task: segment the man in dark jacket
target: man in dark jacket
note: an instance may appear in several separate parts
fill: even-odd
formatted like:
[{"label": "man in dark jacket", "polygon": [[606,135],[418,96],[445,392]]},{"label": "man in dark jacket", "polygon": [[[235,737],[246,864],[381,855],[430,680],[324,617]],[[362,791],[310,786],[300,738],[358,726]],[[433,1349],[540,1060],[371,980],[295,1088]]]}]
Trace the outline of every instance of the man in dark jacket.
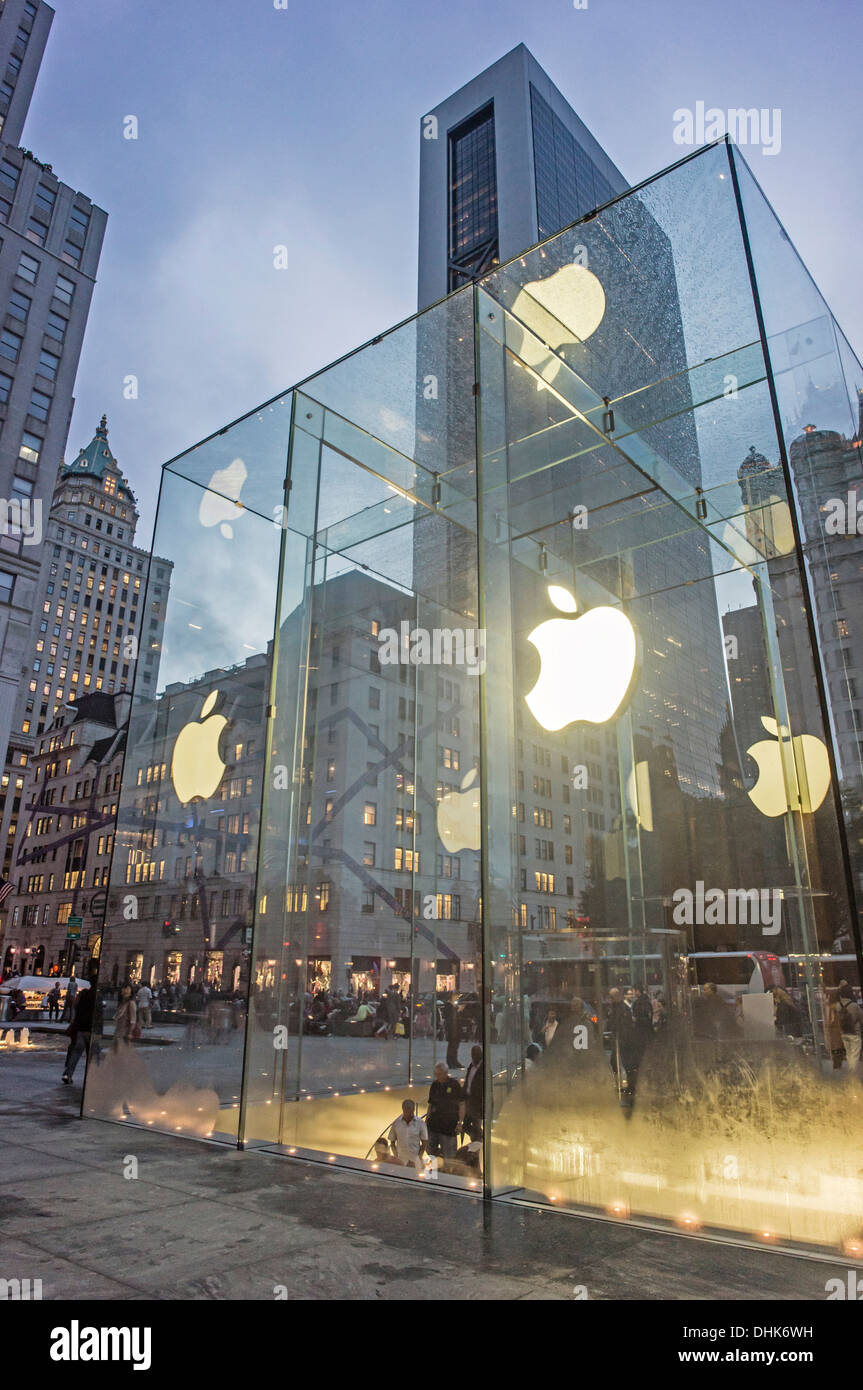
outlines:
[{"label": "man in dark jacket", "polygon": [[461,1112],[463,1126],[472,1141],[478,1141],[482,1135],[484,1084],[484,1068],[483,1049],[476,1043],[471,1050],[471,1062],[467,1070],[463,1086],[463,1098]]},{"label": "man in dark jacket", "polygon": [[634,1097],[638,1071],[639,1057],[634,1021],[631,1008],[624,1002],[621,990],[615,987],[610,990],[606,1021],[606,1028],[610,1038],[611,1049],[610,1064],[618,1085],[619,1094],[622,1102],[631,1104]]},{"label": "man in dark jacket", "polygon": [[457,1138],[463,1094],[460,1082],[449,1076],[447,1068],[443,1063],[438,1063],[434,1070],[434,1080],[430,1087],[426,1123],[428,1131],[428,1152],[430,1156],[439,1156],[445,1158],[454,1158],[458,1147]]},{"label": "man in dark jacket", "polygon": [[95,1003],[95,987],[91,981],[90,987],[80,989],[77,994],[73,1018],[68,1030],[70,1041],[67,1051],[62,1079],[64,1084],[71,1084],[74,1072],[78,1062],[90,1043]]}]

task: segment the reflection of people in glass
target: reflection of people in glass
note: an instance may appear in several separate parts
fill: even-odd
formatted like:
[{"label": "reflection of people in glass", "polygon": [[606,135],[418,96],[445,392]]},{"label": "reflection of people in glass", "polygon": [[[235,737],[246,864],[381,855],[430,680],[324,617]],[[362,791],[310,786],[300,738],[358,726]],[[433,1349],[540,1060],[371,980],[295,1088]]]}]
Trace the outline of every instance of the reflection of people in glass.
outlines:
[{"label": "reflection of people in glass", "polygon": [[630,1003],[637,1045],[641,1056],[653,1038],[653,1006],[649,996],[642,986],[636,985],[633,989]]},{"label": "reflection of people in glass", "polygon": [[549,1050],[557,1034],[559,1023],[559,1019],[557,1011],[552,1008],[547,1011],[546,1019],[539,1032],[538,1038],[545,1052]]},{"label": "reflection of people in glass", "polygon": [[772,989],[774,1005],[774,1025],[778,1034],[795,1040],[803,1037],[804,1030],[802,1014],[788,993],[781,986],[777,986]]},{"label": "reflection of people in glass", "polygon": [[122,986],[114,1021],[114,1034],[111,1051],[118,1052],[130,1047],[136,1035],[137,1029],[137,1009],[133,997],[132,986],[128,983]]},{"label": "reflection of people in glass", "polygon": [[828,990],[825,996],[825,1040],[832,1059],[832,1068],[835,1073],[841,1069],[845,1056],[845,1050],[840,1022],[839,990]]},{"label": "reflection of people in glass", "polygon": [[632,1009],[625,1003],[620,988],[613,987],[609,992],[606,1022],[606,1029],[611,1043],[610,1064],[618,1085],[618,1090],[622,1103],[631,1103],[634,1097],[639,1063],[639,1052]]},{"label": "reflection of people in glass", "polygon": [[704,983],[702,995],[693,1001],[693,1030],[696,1037],[716,1039],[725,1039],[734,1035],[736,1031],[735,1021],[731,1011],[720,996],[716,984],[712,982]]},{"label": "reflection of people in glass", "polygon": [[447,1048],[446,1067],[460,1069],[462,1065],[458,1057],[459,1033],[459,1024],[458,1011],[456,1007],[454,992],[449,991],[444,1004],[444,1029],[447,1042]]},{"label": "reflection of people in glass", "polygon": [[854,1000],[852,988],[847,982],[843,981],[838,988],[837,1017],[849,1071],[853,1077],[859,1077],[859,1066],[861,1054],[861,1025],[863,1025],[863,1012]]}]

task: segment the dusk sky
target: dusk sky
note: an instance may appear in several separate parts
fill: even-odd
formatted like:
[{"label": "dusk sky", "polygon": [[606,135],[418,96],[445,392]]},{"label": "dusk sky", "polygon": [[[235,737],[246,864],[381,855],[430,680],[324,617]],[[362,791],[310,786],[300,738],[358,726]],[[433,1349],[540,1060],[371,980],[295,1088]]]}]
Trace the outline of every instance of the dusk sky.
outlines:
[{"label": "dusk sky", "polygon": [[[753,107],[781,110],[781,151],[770,156],[751,148],[743,151],[858,354],[863,348],[863,287],[859,267],[859,228],[863,220],[859,149],[863,115],[858,59],[863,47],[863,9],[858,0],[728,0],[719,8],[675,0],[589,0],[585,11],[568,0],[441,0],[429,5],[398,0],[289,0],[286,12],[269,0],[152,0],[55,0],[56,17],[22,143],[109,212],[108,230],[80,368],[67,459],[88,442],[102,412],[108,412],[111,444],[140,501],[139,544],[149,543],[160,465],[177,452],[415,311],[420,118],[427,110],[521,41],[527,45],[631,183],[643,179],[688,152],[673,141],[675,109]],[[123,120],[133,114],[140,121],[138,141],[123,139]],[[139,377],[139,399],[123,399],[123,378]],[[273,246],[288,246],[289,268],[274,269]]]}]

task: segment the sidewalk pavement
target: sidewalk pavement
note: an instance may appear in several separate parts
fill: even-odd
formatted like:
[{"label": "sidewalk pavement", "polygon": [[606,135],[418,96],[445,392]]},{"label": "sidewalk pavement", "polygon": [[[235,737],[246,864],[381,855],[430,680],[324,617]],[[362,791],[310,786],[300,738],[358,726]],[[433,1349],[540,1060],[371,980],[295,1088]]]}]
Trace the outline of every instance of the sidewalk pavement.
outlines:
[{"label": "sidewalk pavement", "polygon": [[60,1084],[65,1043],[45,1036],[29,1049],[4,1048],[0,1057],[0,1278],[42,1278],[45,1300],[272,1300],[281,1285],[290,1299],[485,1300],[571,1300],[583,1285],[590,1300],[824,1300],[826,1279],[847,1274],[844,1265],[725,1245],[514,1205],[496,1204],[490,1212],[480,1201],[442,1188],[375,1178],[262,1153],[231,1149],[78,1117],[81,1074],[71,1088]]}]

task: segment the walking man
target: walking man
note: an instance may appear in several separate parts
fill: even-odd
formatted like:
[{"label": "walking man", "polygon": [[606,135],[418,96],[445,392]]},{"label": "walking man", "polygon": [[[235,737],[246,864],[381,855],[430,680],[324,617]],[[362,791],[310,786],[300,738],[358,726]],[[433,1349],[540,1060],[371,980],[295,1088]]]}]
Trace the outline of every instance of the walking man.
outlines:
[{"label": "walking man", "polygon": [[62,1079],[64,1084],[71,1084],[79,1059],[89,1047],[90,1043],[95,1003],[95,988],[92,982],[89,988],[80,990],[77,994],[74,1014],[68,1030],[70,1041],[67,1051]]}]

